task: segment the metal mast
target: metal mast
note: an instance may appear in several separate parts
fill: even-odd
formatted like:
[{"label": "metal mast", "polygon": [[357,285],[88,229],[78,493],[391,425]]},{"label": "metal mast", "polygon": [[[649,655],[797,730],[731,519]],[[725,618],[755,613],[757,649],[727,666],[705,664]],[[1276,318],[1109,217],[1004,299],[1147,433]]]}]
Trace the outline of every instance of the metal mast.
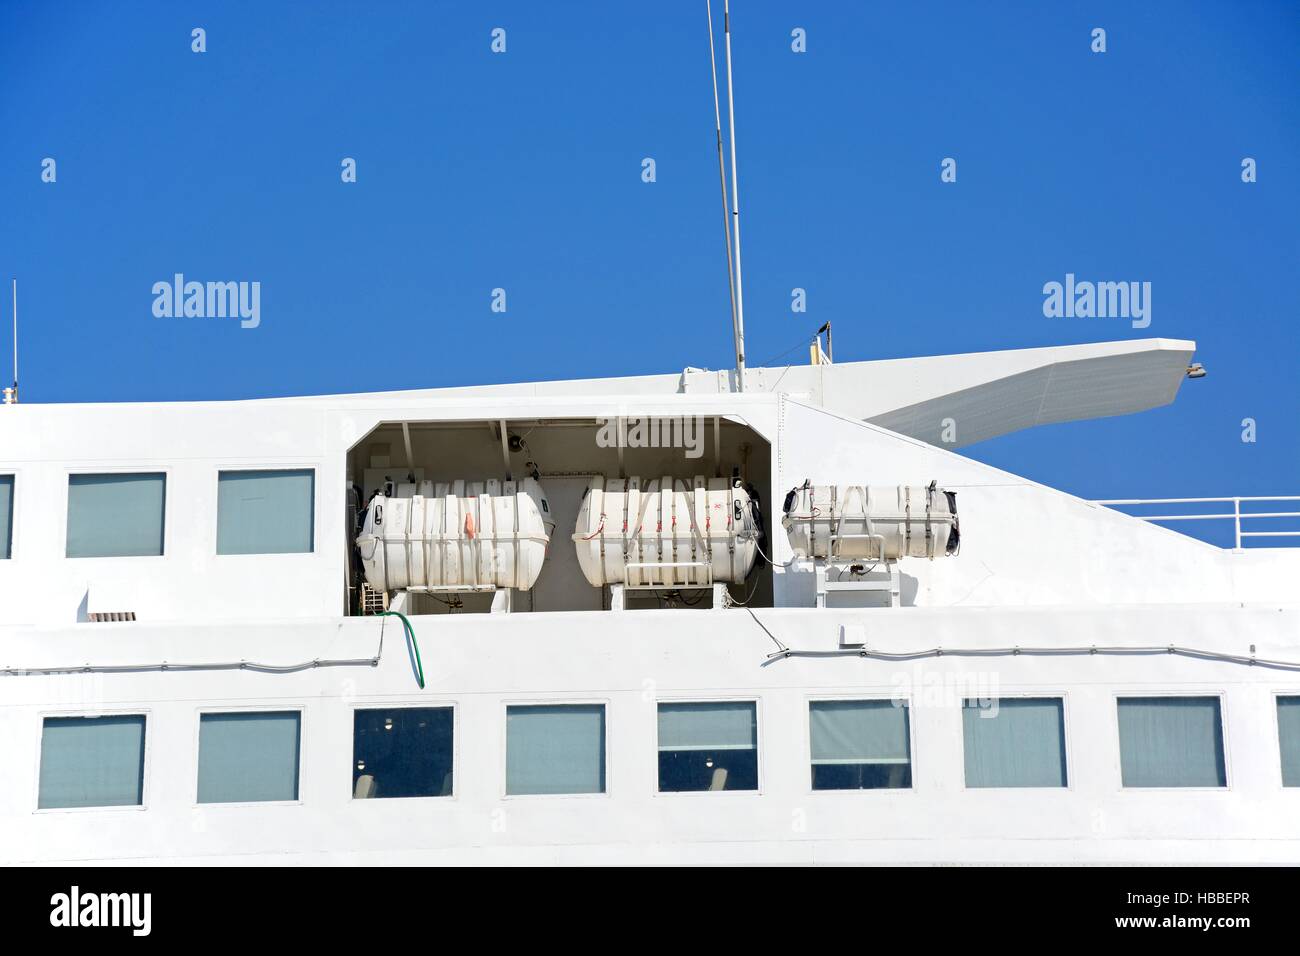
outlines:
[{"label": "metal mast", "polygon": [[736,315],[735,319],[737,363],[737,391],[744,391],[745,360],[744,349],[743,298],[737,169],[730,26],[729,15],[729,0],[724,0],[724,29],[729,115],[730,158],[731,162],[732,186],[731,194],[734,237]]},{"label": "metal mast", "polygon": [[722,209],[728,273],[729,291],[733,328],[737,359],[738,375],[743,371],[743,338],[738,321],[735,278],[731,239],[730,212],[725,170],[714,38],[711,9],[711,0],[706,0],[706,10],[709,26],[710,53],[715,111],[715,128],[722,202]]}]

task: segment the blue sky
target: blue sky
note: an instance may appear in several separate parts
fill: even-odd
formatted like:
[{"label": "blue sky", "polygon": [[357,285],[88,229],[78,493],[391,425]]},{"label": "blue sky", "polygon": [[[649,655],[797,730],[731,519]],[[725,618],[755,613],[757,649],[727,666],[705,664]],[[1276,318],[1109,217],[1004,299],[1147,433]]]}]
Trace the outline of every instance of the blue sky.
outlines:
[{"label": "blue sky", "polygon": [[[48,3],[0,1],[0,275],[19,277],[24,399],[37,402],[214,399],[659,372],[732,363],[703,3]],[[1209,377],[1186,384],[1174,406],[1134,416],[1035,429],[972,447],[965,453],[1089,498],[1300,493],[1300,7],[1293,3],[781,3],[737,0],[733,14],[748,353],[751,366],[786,351],[829,318],[840,361],[1161,336],[1196,340]],[[260,281],[261,323],[154,317],[151,286],[179,271],[191,279]],[[1044,317],[1042,285],[1070,272],[1082,279],[1152,282],[1152,322]],[[790,312],[792,288],[807,289],[807,313]],[[958,160],[957,183],[939,181],[944,157]],[[357,160],[357,183],[340,182],[342,158]],[[1257,160],[1258,182],[1241,182],[1242,158]],[[191,52],[192,28],[207,30],[207,53]],[[1107,30],[1107,52],[1090,51],[1092,28]],[[506,29],[507,53],[490,52],[494,27]],[[791,52],[793,28],[807,30],[807,53]],[[507,313],[489,309],[495,287],[507,289]],[[1244,417],[1257,420],[1257,442],[1240,441]],[[642,158],[655,158],[657,182],[641,182]],[[56,159],[57,182],[41,182],[43,158]]]}]

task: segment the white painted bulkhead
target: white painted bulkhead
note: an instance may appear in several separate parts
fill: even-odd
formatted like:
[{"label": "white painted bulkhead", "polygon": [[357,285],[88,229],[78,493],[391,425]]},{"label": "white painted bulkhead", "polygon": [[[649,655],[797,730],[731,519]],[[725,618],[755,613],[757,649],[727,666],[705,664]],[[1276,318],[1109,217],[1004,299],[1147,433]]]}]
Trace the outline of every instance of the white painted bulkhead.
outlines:
[{"label": "white painted bulkhead", "polygon": [[[588,418],[594,415],[723,416],[746,425],[773,444],[770,500],[764,502],[773,558],[779,566],[793,556],[778,523],[783,492],[809,478],[816,484],[928,484],[932,479],[956,493],[963,534],[962,554],[953,560],[903,562],[904,603],[928,606],[1190,603],[1294,597],[1295,550],[1268,548],[1269,559],[1245,558],[912,439],[774,394],[736,396],[629,396],[614,400],[531,398],[468,405],[433,399],[402,406],[367,399],[158,405],[10,406],[0,418],[0,469],[15,475],[12,558],[0,563],[0,626],[77,622],[89,611],[134,611],[139,621],[239,621],[328,617],[343,614],[346,554],[345,467],[347,452],[383,421],[478,421],[538,416]],[[160,557],[65,558],[67,479],[71,473],[161,471],[167,474],[164,554]],[[217,472],[237,468],[315,468],[315,549],[309,554],[217,555]],[[810,569],[797,566],[776,574],[777,606],[812,606]],[[700,463],[688,460],[682,470],[695,472]],[[1249,561],[1249,575],[1233,572]]]},{"label": "white painted bulkhead", "polygon": [[[0,795],[0,831],[8,862],[124,860],[247,863],[490,863],[995,862],[1276,863],[1300,861],[1300,790],[1282,787],[1274,696],[1300,692],[1300,674],[1166,654],[962,657],[960,649],[1013,645],[1185,645],[1237,654],[1253,644],[1260,657],[1296,657],[1296,609],[1168,606],[1155,608],[891,609],[860,611],[766,609],[755,613],[787,647],[835,651],[841,624],[864,626],[871,649],[897,652],[943,646],[949,653],[906,664],[839,656],[766,661],[776,645],[745,610],[624,612],[614,627],[609,612],[566,612],[521,618],[486,615],[417,617],[427,688],[418,691],[399,627],[372,618],[223,627],[104,626],[34,631],[7,646],[6,659],[74,668],[78,662],[141,663],[146,654],[177,661],[218,645],[223,658],[287,663],[319,657],[368,658],[385,630],[380,666],[310,668],[287,676],[240,671],[3,676],[0,733],[9,782]],[[42,716],[88,711],[145,713],[148,721],[144,807],[37,812],[35,779]],[[1138,790],[1121,788],[1115,696],[1170,693],[1221,696],[1227,771],[1226,789]],[[197,805],[197,728],[200,711],[302,708],[301,800],[286,804]],[[961,697],[1047,695],[1064,698],[1069,786],[1055,789],[974,790],[964,787]],[[352,800],[352,713],[357,706],[450,705],[455,708],[455,784],[450,797]],[[815,698],[905,699],[910,705],[914,785],[910,789],[827,792],[810,790],[808,703]],[[758,792],[656,793],[656,702],[680,700],[757,700],[759,761]],[[600,703],[606,705],[607,793],[581,796],[505,796],[505,706],[531,702]]]},{"label": "white painted bulkhead", "polygon": [[[903,436],[778,395],[703,395],[371,399],[364,397],[167,405],[13,406],[0,415],[0,473],[15,474],[13,557],[0,564],[0,754],[10,771],[0,802],[0,857],[9,862],[104,860],[243,862],[1062,862],[1300,862],[1300,790],[1281,787],[1274,695],[1300,693],[1300,673],[1170,653],[959,656],[955,649],[1180,646],[1246,657],[1300,660],[1299,550],[1225,551]],[[727,417],[772,443],[766,516],[775,563],[791,560],[777,514],[785,489],[801,484],[939,485],[957,493],[963,548],[954,558],[903,561],[903,608],[816,610],[808,568],[775,569],[774,607],[447,615],[415,616],[429,686],[417,690],[399,626],[344,615],[347,526],[344,491],[347,454],[382,422],[583,418],[604,415]],[[36,778],[42,717],[107,712],[147,714],[145,806],[125,810],[36,810]],[[1115,696],[1171,693],[1221,696],[1228,786],[1212,790],[1126,790],[1120,786]],[[282,805],[198,806],[195,795],[197,715],[208,708],[303,709],[300,800]],[[968,790],[963,786],[960,696],[1035,694],[1064,698],[1070,786],[1051,790]],[[905,697],[912,708],[913,787],[906,790],[811,792],[807,703],[821,697]],[[455,707],[455,787],[451,797],[353,801],[351,785],[352,713],[357,706],[448,705]],[[504,707],[513,702],[588,702],[606,704],[607,793],[572,797],[505,797]],[[759,792],[656,793],[655,702],[722,698],[758,701]],[[68,474],[83,471],[166,471],[165,553],[159,558],[65,558]],[[315,549],[303,555],[216,555],[217,472],[224,468],[314,468]],[[797,650],[838,651],[841,624],[862,629],[870,649],[896,652],[944,647],[951,653],[904,663],[837,655],[767,661],[776,639]],[[153,664],[259,661],[275,664],[372,657],[383,628],[386,642],[379,666],[312,667],[284,675],[243,670],[159,671]],[[135,611],[134,624],[83,624],[86,611]],[[146,665],[141,672],[76,673],[84,665]],[[70,673],[34,675],[22,671],[51,666]]]}]

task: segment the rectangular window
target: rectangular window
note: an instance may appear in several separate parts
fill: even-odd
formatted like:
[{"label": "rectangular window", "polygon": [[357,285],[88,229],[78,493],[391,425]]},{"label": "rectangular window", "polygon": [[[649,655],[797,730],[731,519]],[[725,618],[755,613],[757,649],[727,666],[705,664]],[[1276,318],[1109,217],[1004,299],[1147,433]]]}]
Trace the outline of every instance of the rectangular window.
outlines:
[{"label": "rectangular window", "polygon": [[911,787],[911,776],[908,707],[905,703],[889,700],[841,700],[810,702],[810,724],[812,767],[812,789],[817,790],[848,790]]},{"label": "rectangular window", "polygon": [[1300,787],[1300,696],[1290,696],[1277,698],[1279,735],[1282,769],[1283,785],[1287,787]]},{"label": "rectangular window", "polygon": [[11,558],[13,513],[13,504],[15,477],[11,475],[0,475],[0,559],[6,559]]},{"label": "rectangular window", "polygon": [[1220,702],[1218,697],[1135,697],[1118,699],[1118,711],[1122,780],[1124,787],[1225,787],[1226,778]]},{"label": "rectangular window", "polygon": [[42,809],[94,807],[138,806],[142,804],[144,773],[145,715],[107,715],[98,717],[46,717],[43,722],[39,779],[38,807]]},{"label": "rectangular window", "polygon": [[605,792],[605,709],[603,705],[521,705],[507,707],[507,758],[506,791],[508,795],[546,794],[584,794]]},{"label": "rectangular window", "polygon": [[134,474],[82,474],[69,476],[67,519],[66,554],[69,558],[88,557],[158,556],[163,554],[165,491],[165,475],[161,473]]},{"label": "rectangular window", "polygon": [[198,779],[198,803],[233,803],[298,800],[299,787],[300,737],[301,714],[295,711],[275,712],[234,712],[201,714],[200,721]]},{"label": "rectangular window", "polygon": [[1063,702],[1061,698],[966,699],[963,709],[965,784],[971,788],[1066,787],[1067,779]]},{"label": "rectangular window", "polygon": [[310,469],[294,470],[223,471],[218,474],[218,517],[217,554],[309,553],[313,551],[314,505],[314,471]]},{"label": "rectangular window", "polygon": [[756,707],[754,702],[693,702],[689,703],[659,703],[658,709],[659,792],[710,791],[734,790],[753,791],[758,789]]},{"label": "rectangular window", "polygon": [[353,797],[359,799],[450,796],[453,791],[453,710],[449,707],[434,708],[391,708],[356,710],[354,721]]}]

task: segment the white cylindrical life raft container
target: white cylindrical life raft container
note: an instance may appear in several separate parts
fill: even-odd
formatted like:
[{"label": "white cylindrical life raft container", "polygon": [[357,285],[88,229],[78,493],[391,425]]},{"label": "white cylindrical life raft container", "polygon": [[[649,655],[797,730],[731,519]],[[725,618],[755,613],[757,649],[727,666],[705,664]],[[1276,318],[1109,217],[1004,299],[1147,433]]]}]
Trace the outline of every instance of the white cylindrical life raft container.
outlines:
[{"label": "white cylindrical life raft container", "polygon": [[956,552],[959,539],[955,493],[943,491],[933,482],[928,486],[816,486],[806,483],[787,494],[782,522],[795,553],[802,557],[896,561],[904,557],[932,558]]},{"label": "white cylindrical life raft container", "polygon": [[544,492],[535,478],[520,481],[442,482],[397,483],[391,496],[377,495],[371,500],[357,544],[368,584],[379,590],[484,590],[497,588],[530,589],[541,571],[554,522]]},{"label": "white cylindrical life raft container", "polygon": [[638,478],[593,480],[582,500],[573,536],[581,569],[591,585],[622,584],[632,587],[706,587],[715,582],[730,583],[745,581],[757,556],[758,522],[751,496],[737,479],[696,477],[692,479],[655,478],[644,483]]}]

